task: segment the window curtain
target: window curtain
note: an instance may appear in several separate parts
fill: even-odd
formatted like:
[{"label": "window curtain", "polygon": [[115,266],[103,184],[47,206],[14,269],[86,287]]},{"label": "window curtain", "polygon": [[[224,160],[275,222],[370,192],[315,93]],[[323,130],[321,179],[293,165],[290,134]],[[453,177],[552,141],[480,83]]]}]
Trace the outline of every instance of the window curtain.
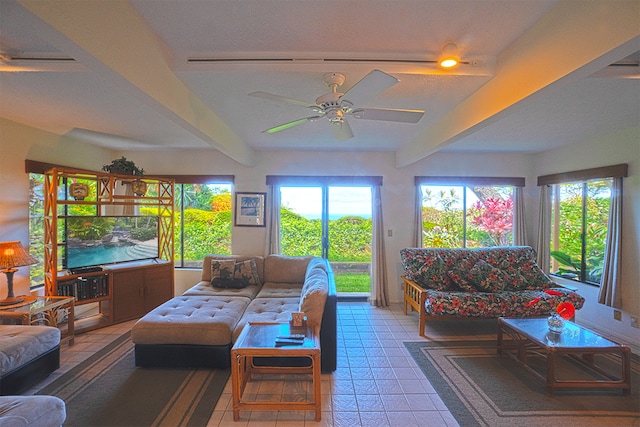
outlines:
[{"label": "window curtain", "polygon": [[373,225],[372,248],[371,289],[369,301],[371,305],[382,307],[388,306],[388,290],[387,277],[386,258],[384,242],[384,229],[380,186],[372,186],[372,196],[373,208],[372,217]]},{"label": "window curtain", "polygon": [[540,188],[540,199],[539,222],[538,232],[537,253],[537,263],[544,272],[549,273],[550,263],[550,244],[551,222],[551,197],[552,193],[550,185],[542,185]]},{"label": "window curtain", "polygon": [[275,185],[269,185],[267,195],[267,210],[269,211],[267,225],[266,247],[265,252],[267,255],[272,254],[281,254],[280,229],[280,207],[281,203],[280,190],[279,186]]},{"label": "window curtain", "polygon": [[413,247],[419,248],[423,247],[423,237],[422,214],[422,200],[421,185],[417,183],[415,191],[414,228],[414,236],[412,244]]},{"label": "window curtain", "polygon": [[523,187],[514,187],[514,194],[513,217],[513,246],[523,246],[527,245],[526,231],[524,210],[523,193]]},{"label": "window curtain", "polygon": [[600,289],[598,302],[607,306],[617,308],[621,308],[622,304],[622,297],[620,289],[621,259],[622,214],[622,177],[617,177],[613,179],[610,202],[610,209],[604,259],[604,265],[602,281]]}]

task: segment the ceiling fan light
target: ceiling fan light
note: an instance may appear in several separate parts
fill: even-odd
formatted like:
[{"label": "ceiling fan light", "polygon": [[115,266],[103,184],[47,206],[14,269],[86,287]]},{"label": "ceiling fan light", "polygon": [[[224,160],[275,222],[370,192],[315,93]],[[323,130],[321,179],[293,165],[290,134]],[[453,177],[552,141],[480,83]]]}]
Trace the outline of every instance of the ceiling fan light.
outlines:
[{"label": "ceiling fan light", "polygon": [[448,43],[443,49],[438,61],[440,67],[445,68],[452,68],[458,65],[460,61],[460,59],[457,53],[457,46],[453,43]]}]

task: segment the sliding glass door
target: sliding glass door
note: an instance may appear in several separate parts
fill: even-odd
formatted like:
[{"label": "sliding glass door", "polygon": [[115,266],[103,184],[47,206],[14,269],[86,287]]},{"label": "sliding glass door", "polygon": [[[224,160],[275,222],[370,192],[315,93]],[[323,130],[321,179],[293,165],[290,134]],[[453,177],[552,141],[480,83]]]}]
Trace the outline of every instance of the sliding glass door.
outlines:
[{"label": "sliding glass door", "polygon": [[372,206],[371,187],[328,186],[292,187],[280,186],[281,206],[281,217],[280,222],[282,254],[291,256],[312,255],[327,258],[330,262],[335,273],[337,290],[340,294],[359,295],[368,295],[370,291],[370,276],[372,229]]}]

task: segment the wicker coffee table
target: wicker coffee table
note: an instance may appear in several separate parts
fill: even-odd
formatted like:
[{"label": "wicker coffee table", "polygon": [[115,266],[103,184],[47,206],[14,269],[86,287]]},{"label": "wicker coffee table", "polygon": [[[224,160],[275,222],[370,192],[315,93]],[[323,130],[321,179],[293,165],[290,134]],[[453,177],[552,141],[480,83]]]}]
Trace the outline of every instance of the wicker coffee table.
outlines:
[{"label": "wicker coffee table", "polygon": [[[240,410],[315,410],[315,421],[321,421],[321,383],[320,350],[319,335],[316,327],[312,326],[292,329],[288,323],[252,323],[246,325],[237,340],[231,351],[232,396],[234,421],[238,421]],[[252,373],[303,374],[310,374],[312,379],[312,398],[307,400],[285,401],[266,401],[244,400],[243,395],[246,384],[251,378]],[[281,366],[280,362],[267,365],[254,363],[254,359],[263,358],[269,358],[276,361],[281,358],[308,358],[309,362],[308,366]],[[293,335],[291,334],[301,334],[305,336],[301,344],[276,346],[276,338]]]},{"label": "wicker coffee table", "polygon": [[[626,396],[630,392],[630,348],[611,341],[595,333],[572,322],[566,321],[563,332],[559,334],[550,333],[546,318],[498,318],[497,354],[505,354],[520,363],[526,370],[546,383],[548,394],[552,395],[557,388],[621,388]],[[587,367],[593,375],[593,379],[556,379],[557,359],[562,356],[567,356]],[[606,354],[618,356],[620,363],[620,376],[615,376],[596,365],[595,354]],[[546,358],[546,376],[533,369],[528,363],[527,358],[532,355],[539,355]],[[505,340],[505,335],[511,338]]]}]

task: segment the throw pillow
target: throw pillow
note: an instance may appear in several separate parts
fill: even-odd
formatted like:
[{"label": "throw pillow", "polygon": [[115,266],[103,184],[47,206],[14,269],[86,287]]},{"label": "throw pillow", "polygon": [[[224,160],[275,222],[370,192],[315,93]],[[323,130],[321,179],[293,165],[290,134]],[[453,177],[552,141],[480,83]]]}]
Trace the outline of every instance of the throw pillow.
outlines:
[{"label": "throw pillow", "polygon": [[508,277],[499,269],[494,267],[483,260],[479,260],[470,271],[474,286],[479,290],[485,292],[490,292],[492,293],[504,290],[508,282]]},{"label": "throw pillow", "polygon": [[230,280],[234,278],[235,264],[236,264],[235,260],[211,260],[211,280],[212,284],[215,279]]},{"label": "throw pillow", "polygon": [[234,289],[239,289],[244,288],[248,285],[246,281],[242,279],[224,279],[219,277],[217,278],[213,278],[211,282],[212,286],[217,288]]},{"label": "throw pillow", "polygon": [[258,273],[256,264],[254,259],[244,261],[235,263],[233,278],[244,282],[248,285],[253,285],[260,286],[260,279]]}]

